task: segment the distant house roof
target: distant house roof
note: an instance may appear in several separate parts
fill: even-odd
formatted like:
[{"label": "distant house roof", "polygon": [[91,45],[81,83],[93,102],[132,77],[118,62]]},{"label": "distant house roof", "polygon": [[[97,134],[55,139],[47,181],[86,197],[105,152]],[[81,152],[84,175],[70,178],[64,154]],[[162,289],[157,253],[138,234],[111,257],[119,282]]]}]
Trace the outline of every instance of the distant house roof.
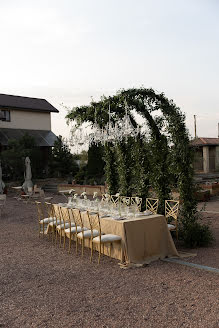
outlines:
[{"label": "distant house roof", "polygon": [[44,147],[50,147],[54,146],[54,143],[57,139],[56,135],[51,131],[41,130],[37,130],[19,129],[15,129],[1,128],[0,131],[0,144],[4,146],[8,146],[8,141],[12,139],[18,140],[19,139],[26,134],[30,135],[30,136],[34,137],[37,146]]},{"label": "distant house roof", "polygon": [[192,140],[190,144],[193,146],[215,146],[219,145],[219,138],[197,138],[193,140]]},{"label": "distant house roof", "polygon": [[32,111],[47,112],[54,112],[58,113],[59,111],[48,102],[44,99],[18,96],[2,94],[0,94],[0,109],[7,109]]}]

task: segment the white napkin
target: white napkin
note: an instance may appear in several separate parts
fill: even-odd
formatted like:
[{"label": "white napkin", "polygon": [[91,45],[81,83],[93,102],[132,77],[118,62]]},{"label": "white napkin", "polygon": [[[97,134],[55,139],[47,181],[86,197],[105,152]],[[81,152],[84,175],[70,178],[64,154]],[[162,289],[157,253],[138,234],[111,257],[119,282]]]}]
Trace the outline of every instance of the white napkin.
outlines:
[{"label": "white napkin", "polygon": [[128,218],[122,217],[112,217],[113,220],[126,220]]},{"label": "white napkin", "polygon": [[142,215],[152,215],[153,213],[151,211],[147,210],[143,212]]},{"label": "white napkin", "polygon": [[67,203],[58,203],[58,205],[62,207],[66,207],[67,205]]}]

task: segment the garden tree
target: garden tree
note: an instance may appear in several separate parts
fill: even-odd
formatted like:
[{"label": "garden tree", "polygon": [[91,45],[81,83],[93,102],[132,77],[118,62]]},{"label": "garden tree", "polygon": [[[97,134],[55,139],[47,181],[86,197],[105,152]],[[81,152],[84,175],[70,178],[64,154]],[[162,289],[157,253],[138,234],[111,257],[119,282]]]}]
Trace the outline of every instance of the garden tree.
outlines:
[{"label": "garden tree", "polygon": [[131,177],[132,177],[131,182],[132,190],[133,190],[132,194],[136,193],[136,196],[140,196],[144,199],[148,196],[149,186],[150,182],[149,177],[150,164],[148,158],[148,149],[149,151],[148,143],[143,141],[142,139],[138,137],[135,141],[132,139],[132,143],[131,152],[130,154],[133,160],[133,169],[134,171]]},{"label": "garden tree", "polygon": [[79,165],[86,165],[88,161],[88,152],[84,150],[82,151],[80,152],[82,153],[76,154],[74,156],[75,160],[76,160],[80,161]]},{"label": "garden tree", "polygon": [[79,169],[77,173],[74,177],[74,182],[80,184],[84,184],[85,180],[86,180],[87,172],[88,154],[88,152],[84,150],[81,153],[77,154],[74,155],[74,157],[77,163],[78,163]]},{"label": "garden tree", "polygon": [[26,134],[17,140],[9,140],[7,149],[2,151],[0,155],[1,157],[3,169],[3,173],[7,175],[7,180],[12,180],[23,179],[24,175],[25,168],[24,161],[27,156],[30,158],[32,171],[34,177],[39,177],[43,169],[42,153],[38,147],[37,149],[35,139],[31,136]]},{"label": "garden tree", "polygon": [[92,185],[95,184],[102,184],[104,181],[104,164],[103,155],[104,153],[103,146],[99,145],[92,145],[87,152],[84,150],[79,154],[75,155],[75,158],[79,161],[79,165],[80,167],[79,171],[75,177],[76,182],[82,184],[87,183]]},{"label": "garden tree", "polygon": [[118,182],[118,173],[116,165],[116,158],[114,148],[112,144],[108,143],[105,146],[105,151],[104,155],[105,165],[104,170],[105,168],[106,181],[109,191],[110,194],[114,194],[118,191],[119,187]]},{"label": "garden tree", "polygon": [[119,143],[115,146],[116,156],[115,165],[116,163],[117,167],[118,190],[121,195],[127,196],[131,196],[133,193],[132,177],[133,175],[134,165],[135,165],[133,156],[130,156],[130,152],[132,148],[133,145],[132,138],[128,138],[127,142],[123,141]]},{"label": "garden tree", "polygon": [[[129,139],[125,144],[122,142],[114,146],[107,145],[105,158],[106,164],[106,179],[111,193],[115,188],[111,185],[116,179],[112,176],[117,174],[118,180],[116,184],[118,190],[122,191],[123,195],[137,192],[137,188],[132,189],[130,182],[137,178],[136,187],[141,181],[140,176],[134,168],[134,162],[133,157],[139,156],[138,161],[142,162],[144,166],[143,172],[144,180],[147,184],[147,180],[156,192],[160,202],[160,211],[164,213],[164,200],[169,198],[173,180],[177,183],[178,188],[182,202],[181,211],[181,220],[184,232],[192,231],[197,222],[197,212],[196,201],[194,195],[195,188],[193,178],[193,153],[189,143],[189,136],[185,124],[185,116],[172,100],[168,100],[163,93],[159,94],[152,89],[148,89],[142,88],[138,89],[134,89],[120,90],[116,95],[109,97],[103,96],[99,102],[92,101],[91,105],[76,107],[71,110],[66,117],[69,120],[75,120],[79,123],[88,122],[97,122],[100,127],[104,127],[108,120],[108,107],[110,102],[111,120],[114,122],[124,117],[126,113],[124,103],[125,99],[128,106],[128,115],[133,124],[136,125],[135,113],[139,114],[142,118],[149,133],[148,139],[142,142],[147,149],[147,153],[142,157],[139,153],[139,149],[136,143],[135,152],[129,144]],[[115,153],[116,164],[111,160],[110,154]],[[144,195],[147,195],[147,187]],[[129,166],[132,165],[131,172]]]},{"label": "garden tree", "polygon": [[78,171],[78,166],[73,155],[72,155],[68,146],[63,143],[62,136],[59,136],[55,142],[52,151],[52,153],[50,161],[50,168],[51,174],[55,175],[59,177],[64,177],[69,176],[74,177],[74,176]]},{"label": "garden tree", "polygon": [[96,145],[94,144],[89,148],[88,153],[87,173],[87,180],[89,184],[95,184],[93,183],[99,184],[102,182],[103,182],[104,171],[104,167],[103,154],[104,153],[103,146],[101,146],[101,144]]}]

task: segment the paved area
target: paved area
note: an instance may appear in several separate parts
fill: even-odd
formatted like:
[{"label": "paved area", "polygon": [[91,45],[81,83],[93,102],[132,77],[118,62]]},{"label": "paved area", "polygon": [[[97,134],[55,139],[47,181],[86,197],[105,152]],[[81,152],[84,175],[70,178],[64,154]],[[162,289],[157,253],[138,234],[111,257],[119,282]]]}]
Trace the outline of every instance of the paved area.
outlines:
[{"label": "paved area", "polygon": [[[218,313],[219,275],[217,274],[178,264],[159,261],[154,262],[144,268],[134,268],[127,270],[120,269],[117,261],[103,256],[99,267],[97,263],[97,254],[92,265],[89,261],[89,253],[87,249],[83,258],[78,253],[77,257],[73,249],[72,254],[68,254],[65,250],[52,245],[50,240],[38,238],[36,210],[34,204],[25,204],[10,197],[7,200],[7,208],[1,217],[0,245],[0,327],[100,327],[166,327],[195,327],[214,328],[219,326]],[[218,246],[217,242],[214,247],[199,251],[196,260],[217,264],[214,255]],[[212,219],[216,228],[218,216]]]}]

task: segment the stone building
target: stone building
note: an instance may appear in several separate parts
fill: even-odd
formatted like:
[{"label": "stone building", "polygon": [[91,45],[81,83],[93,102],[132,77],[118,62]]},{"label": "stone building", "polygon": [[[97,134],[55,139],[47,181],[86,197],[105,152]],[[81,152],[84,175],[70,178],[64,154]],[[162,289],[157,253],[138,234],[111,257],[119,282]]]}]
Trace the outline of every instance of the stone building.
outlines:
[{"label": "stone building", "polygon": [[196,138],[191,142],[191,146],[194,147],[195,153],[194,168],[196,173],[210,173],[219,172],[219,138]]}]

